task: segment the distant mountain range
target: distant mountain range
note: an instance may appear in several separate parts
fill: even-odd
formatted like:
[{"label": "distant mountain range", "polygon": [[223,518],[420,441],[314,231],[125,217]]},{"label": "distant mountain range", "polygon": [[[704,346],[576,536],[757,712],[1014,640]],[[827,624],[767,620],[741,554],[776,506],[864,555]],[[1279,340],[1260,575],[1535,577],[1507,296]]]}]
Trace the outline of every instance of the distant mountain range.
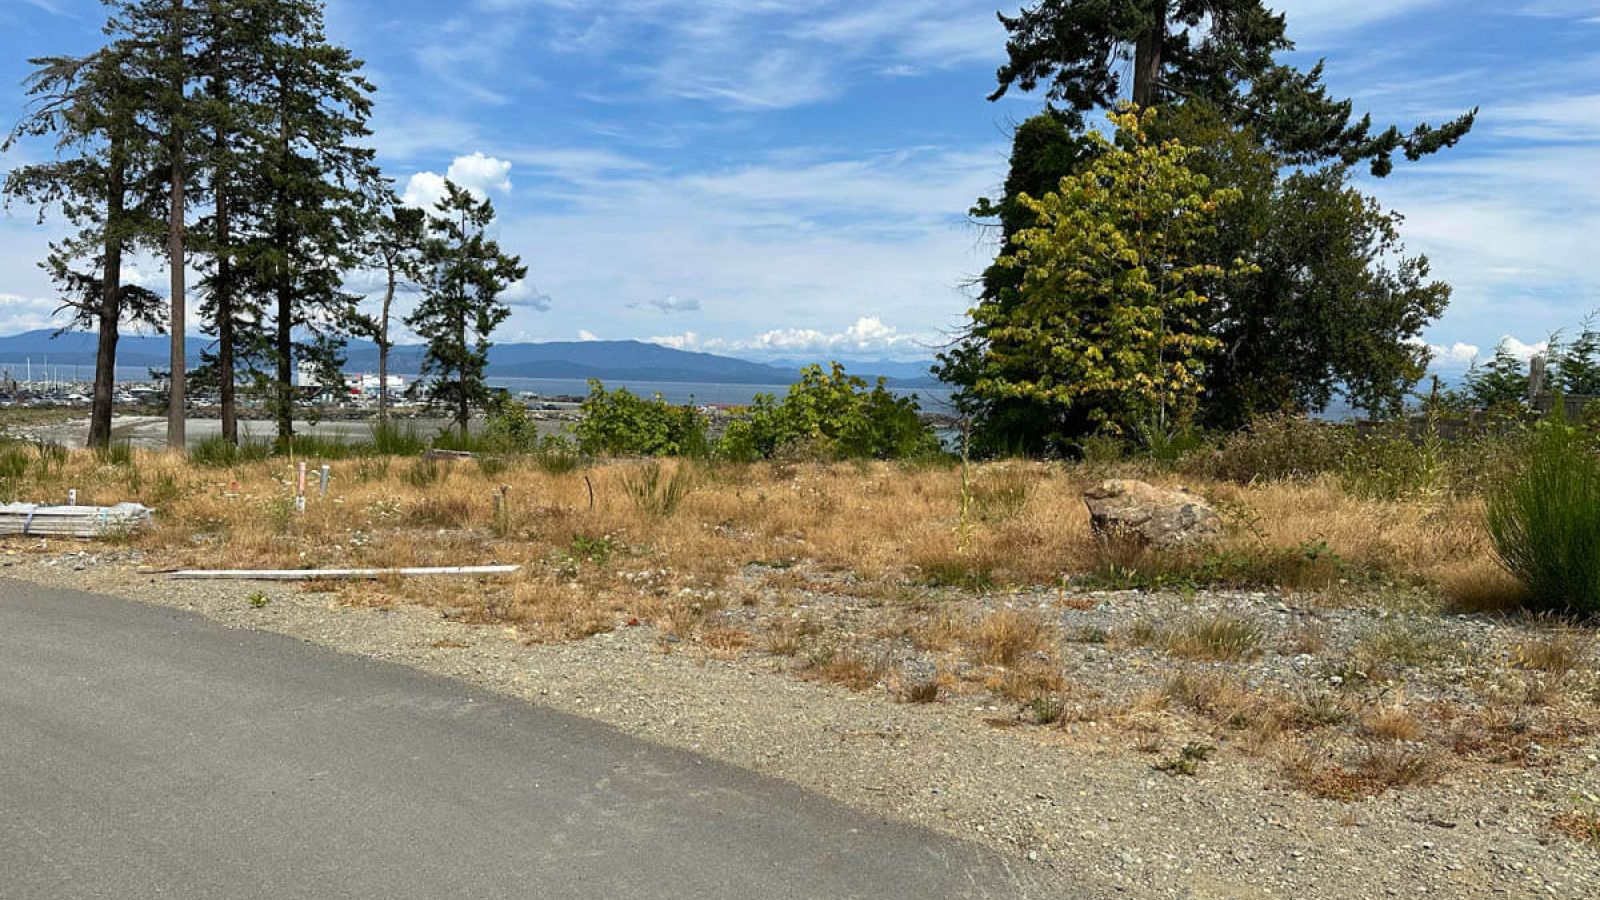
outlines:
[{"label": "distant mountain range", "polygon": [[[790,360],[763,363],[706,353],[684,351],[639,341],[592,341],[495,344],[490,350],[489,376],[502,378],[605,379],[644,382],[677,382],[752,385],[785,385],[794,381],[798,370],[812,361]],[[0,367],[8,367],[16,377],[29,359],[40,372],[47,362],[52,369],[94,366],[97,337],[87,333],[56,334],[43,330],[0,337]],[[927,372],[931,362],[904,363],[884,360],[870,363],[846,363],[852,373],[870,377],[885,376],[893,386],[924,387],[939,383]],[[169,351],[166,337],[129,335],[119,341],[118,365],[122,367],[166,369]],[[347,370],[371,372],[377,369],[377,348],[370,341],[352,341],[347,349]],[[420,345],[397,346],[390,355],[390,369],[395,374],[416,374],[424,351]],[[191,365],[197,363],[200,351],[212,345],[209,338],[191,335],[186,343]]]}]

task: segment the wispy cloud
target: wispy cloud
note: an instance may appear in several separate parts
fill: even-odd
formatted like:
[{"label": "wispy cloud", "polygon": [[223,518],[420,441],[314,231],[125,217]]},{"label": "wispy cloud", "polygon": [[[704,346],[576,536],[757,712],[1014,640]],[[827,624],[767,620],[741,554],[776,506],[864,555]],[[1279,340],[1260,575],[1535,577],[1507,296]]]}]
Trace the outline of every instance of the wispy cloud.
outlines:
[{"label": "wispy cloud", "polygon": [[675,295],[670,295],[665,297],[639,302],[628,303],[628,307],[637,309],[652,308],[667,314],[699,311],[701,307],[700,300],[693,298],[681,298]]},{"label": "wispy cloud", "polygon": [[[472,7],[483,18],[494,18],[505,32],[535,27],[547,47],[562,54],[609,60],[597,73],[616,72],[622,82],[591,87],[592,97],[620,91],[638,91],[742,110],[785,109],[837,98],[851,83],[891,68],[904,74],[997,59],[1005,41],[990,0],[884,0],[867,8],[848,0],[619,0],[603,6],[560,0],[483,0]],[[453,69],[460,54],[458,46],[442,40],[429,44],[426,63]],[[608,65],[620,48],[627,48],[625,67]]]}]

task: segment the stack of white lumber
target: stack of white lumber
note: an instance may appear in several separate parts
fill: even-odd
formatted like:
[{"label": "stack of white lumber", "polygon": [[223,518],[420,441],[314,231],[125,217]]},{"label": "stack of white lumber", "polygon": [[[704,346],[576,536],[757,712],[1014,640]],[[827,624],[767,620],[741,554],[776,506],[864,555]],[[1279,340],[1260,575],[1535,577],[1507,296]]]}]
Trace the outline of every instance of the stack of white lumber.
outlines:
[{"label": "stack of white lumber", "polygon": [[22,535],[90,538],[137,530],[150,524],[152,510],[139,504],[126,503],[111,507],[65,506],[46,506],[16,503],[0,505],[0,535]]}]

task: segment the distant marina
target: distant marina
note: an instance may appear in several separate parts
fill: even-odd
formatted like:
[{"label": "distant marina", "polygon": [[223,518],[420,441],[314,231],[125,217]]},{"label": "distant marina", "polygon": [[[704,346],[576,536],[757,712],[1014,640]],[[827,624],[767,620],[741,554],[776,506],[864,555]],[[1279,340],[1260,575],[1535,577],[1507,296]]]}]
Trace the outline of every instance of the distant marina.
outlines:
[{"label": "distant marina", "polygon": [[[83,365],[51,366],[42,361],[37,364],[0,363],[0,403],[17,403],[22,396],[46,405],[62,406],[89,405],[92,391],[92,367]],[[769,394],[780,397],[788,392],[790,384],[743,384],[649,381],[622,378],[602,379],[608,388],[622,387],[641,396],[661,395],[669,403],[714,406],[741,406],[750,404],[758,394]],[[586,378],[526,378],[489,376],[489,386],[504,389],[531,401],[582,398],[590,392]],[[154,399],[161,391],[161,382],[152,378],[147,368],[118,366],[115,371],[119,405],[139,403]],[[945,387],[888,387],[894,395],[915,397],[927,413],[944,414],[951,412],[952,389]],[[376,396],[376,377],[374,373],[346,373],[347,381],[365,383],[364,396]],[[391,392],[397,397],[416,375],[406,374],[391,377]]]}]

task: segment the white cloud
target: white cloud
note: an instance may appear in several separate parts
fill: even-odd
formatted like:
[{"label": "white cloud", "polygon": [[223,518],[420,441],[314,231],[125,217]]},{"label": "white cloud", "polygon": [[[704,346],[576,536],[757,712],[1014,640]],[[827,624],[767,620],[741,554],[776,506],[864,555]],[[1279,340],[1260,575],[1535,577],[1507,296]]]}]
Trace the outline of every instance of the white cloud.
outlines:
[{"label": "white cloud", "polygon": [[578,332],[578,339],[582,342],[595,342],[601,340],[598,336],[592,332],[585,329],[580,329]]},{"label": "white cloud", "polygon": [[1533,356],[1546,353],[1549,347],[1549,341],[1543,341],[1535,343],[1526,343],[1513,336],[1507,335],[1502,338],[1500,346],[1509,351],[1511,355],[1525,362],[1529,361]]},{"label": "white cloud", "polygon": [[907,345],[921,346],[918,338],[901,333],[875,316],[863,316],[842,332],[828,333],[810,329],[781,329],[769,331],[757,336],[754,342],[755,348],[778,351],[813,351],[839,349],[859,352],[888,350]]},{"label": "white cloud", "polygon": [[764,332],[744,340],[705,338],[695,331],[649,338],[650,342],[682,350],[740,353],[753,356],[776,357],[795,354],[826,353],[849,357],[889,355],[923,357],[931,353],[932,336],[906,334],[875,316],[863,316],[842,331],[828,332],[815,329],[777,329]]},{"label": "white cloud", "polygon": [[539,312],[545,312],[552,308],[553,302],[550,296],[542,292],[531,282],[525,279],[511,283],[499,298],[509,306],[524,308]]},{"label": "white cloud", "polygon": [[452,163],[447,173],[447,178],[474,193],[510,193],[512,186],[509,175],[513,163],[487,156],[480,151],[467,156],[457,157]]},{"label": "white cloud", "polygon": [[65,322],[53,319],[52,314],[59,305],[57,301],[41,298],[29,298],[11,294],[0,294],[0,334],[10,334],[59,327]]},{"label": "white cloud", "polygon": [[[678,335],[653,336],[648,338],[648,342],[678,350],[689,351],[698,351],[712,349],[721,349],[725,343],[720,340],[713,340],[709,342],[702,341],[701,335],[693,331],[688,331]],[[708,347],[708,342],[713,347]]]},{"label": "white cloud", "polygon": [[1433,368],[1449,371],[1467,368],[1480,358],[1481,350],[1479,346],[1459,341],[1447,346],[1429,345],[1432,357]]},{"label": "white cloud", "polygon": [[434,172],[419,172],[411,176],[401,197],[401,201],[404,205],[429,209],[433,208],[446,196],[446,183],[444,177]]},{"label": "white cloud", "polygon": [[631,308],[653,307],[664,313],[670,314],[680,312],[700,311],[701,307],[700,300],[693,298],[681,298],[675,295],[668,295],[667,297],[627,304]]},{"label": "white cloud", "polygon": [[487,156],[480,151],[470,155],[456,157],[444,175],[427,171],[417,173],[410,176],[400,201],[408,206],[430,208],[436,205],[446,194],[446,181],[453,182],[481,200],[493,193],[507,194],[513,189],[509,176],[512,166],[511,162]]}]

